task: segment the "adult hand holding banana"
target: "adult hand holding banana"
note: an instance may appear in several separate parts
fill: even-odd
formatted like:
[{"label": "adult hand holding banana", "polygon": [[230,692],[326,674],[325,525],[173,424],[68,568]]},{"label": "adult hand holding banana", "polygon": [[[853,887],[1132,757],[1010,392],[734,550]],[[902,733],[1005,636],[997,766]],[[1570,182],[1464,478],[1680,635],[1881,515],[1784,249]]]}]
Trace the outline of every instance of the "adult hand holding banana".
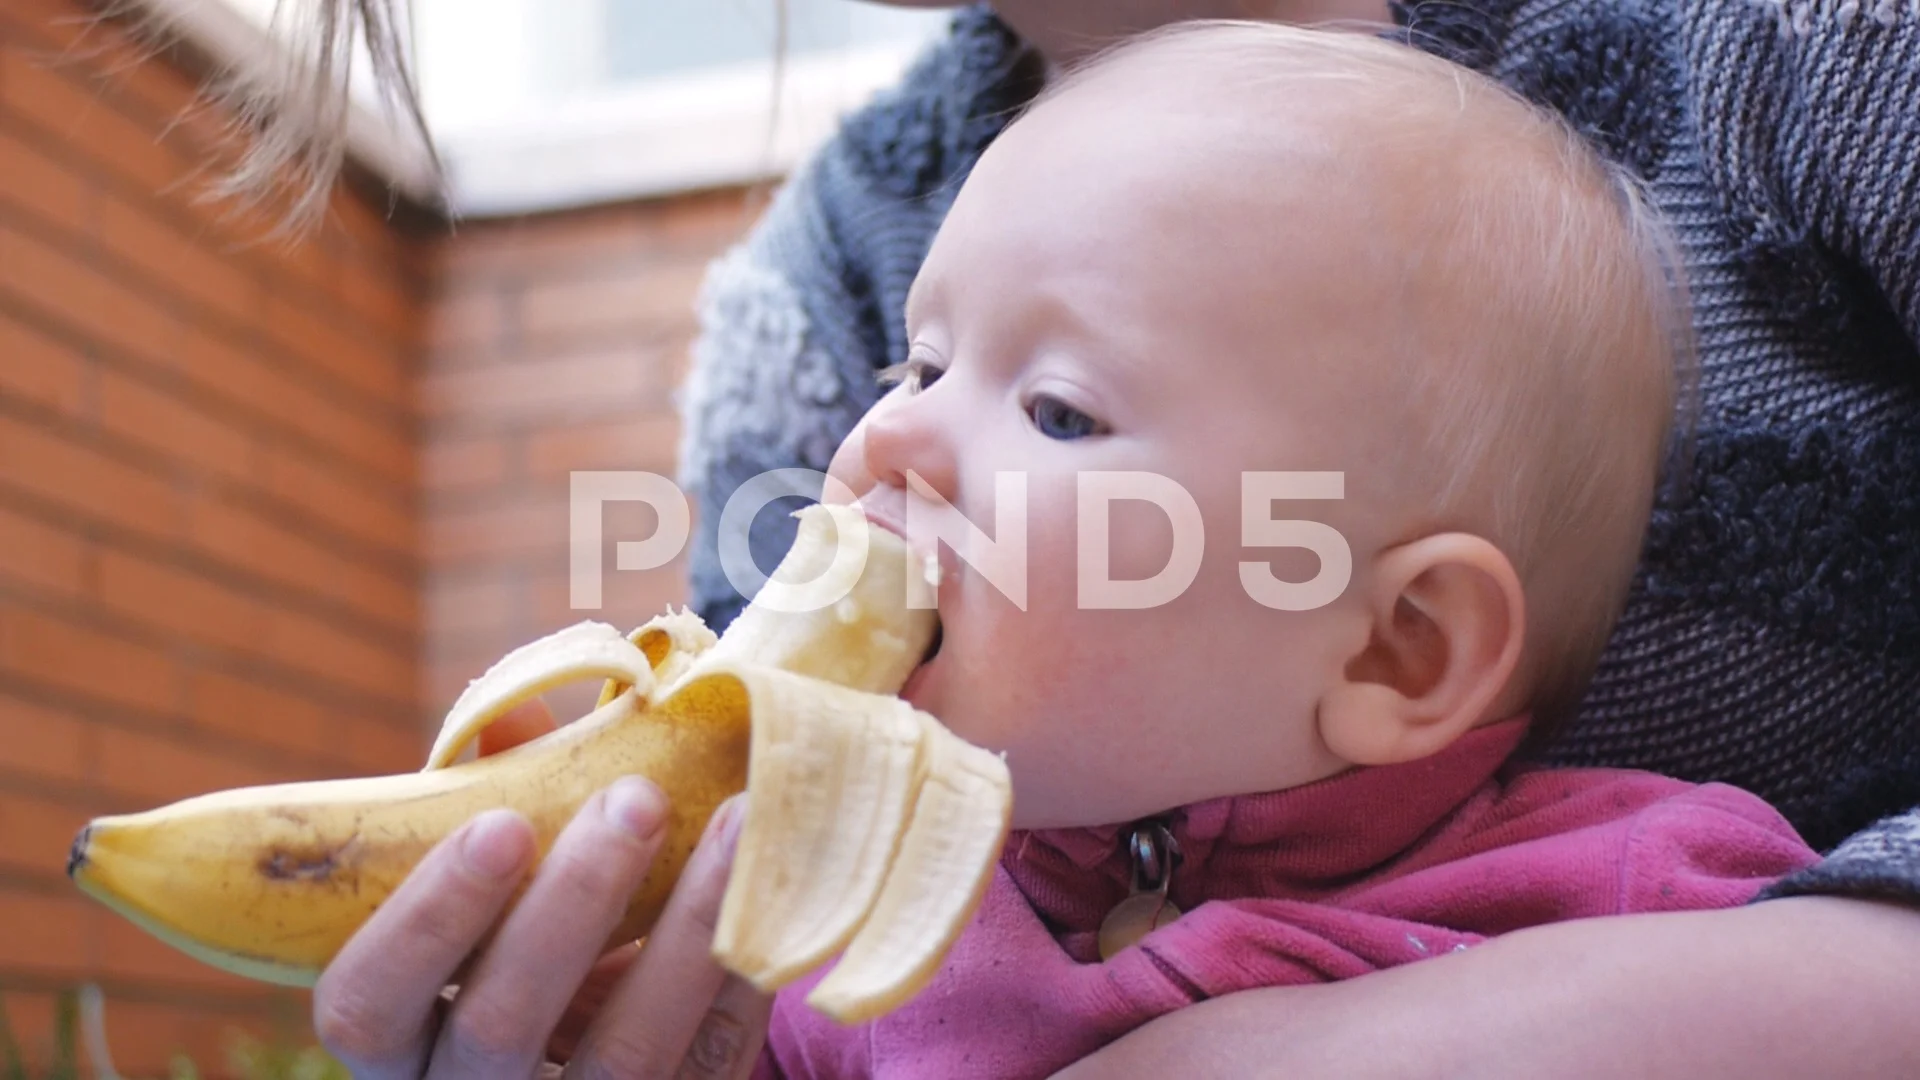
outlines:
[{"label": "adult hand holding banana", "polygon": [[[398,889],[479,812],[504,806],[526,817],[543,860],[582,826],[575,813],[621,776],[640,774],[656,783],[669,802],[653,854],[604,941],[608,948],[666,928],[662,914],[717,806],[744,786],[748,794],[732,866],[714,923],[712,957],[746,984],[768,992],[841,955],[807,1001],[845,1022],[873,1017],[906,1000],[929,978],[978,903],[1007,830],[1012,798],[1005,765],[893,696],[925,654],[936,628],[933,611],[906,602],[922,570],[899,537],[867,526],[855,508],[820,506],[803,511],[799,538],[769,589],[805,582],[844,598],[825,606],[756,602],[718,639],[690,613],[657,618],[628,637],[603,624],[584,623],[516,650],[475,681],[452,707],[422,773],[247,789],[203,796],[150,812],[96,820],[76,839],[69,870],[80,887],[162,938],[209,963],[256,978],[309,986],[383,904],[408,900]],[[607,680],[599,707],[578,721],[504,752],[456,765],[461,750],[500,717],[554,685],[583,677]],[[475,964],[461,964],[469,982],[514,928],[518,904],[542,903],[538,873],[512,890],[503,919],[487,918]],[[865,537],[866,559],[845,559],[849,528]],[[700,887],[712,892],[715,868],[706,866]]]}]

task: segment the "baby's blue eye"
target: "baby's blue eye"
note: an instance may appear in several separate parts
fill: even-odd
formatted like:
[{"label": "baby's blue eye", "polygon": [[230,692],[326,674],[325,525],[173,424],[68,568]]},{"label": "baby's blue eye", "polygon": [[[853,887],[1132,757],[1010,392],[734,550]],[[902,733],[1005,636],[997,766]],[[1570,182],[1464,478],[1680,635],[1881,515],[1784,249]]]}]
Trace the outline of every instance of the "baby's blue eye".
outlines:
[{"label": "baby's blue eye", "polygon": [[1036,429],[1048,438],[1064,441],[1076,440],[1106,432],[1104,425],[1087,414],[1051,395],[1038,395],[1028,404],[1028,413]]}]

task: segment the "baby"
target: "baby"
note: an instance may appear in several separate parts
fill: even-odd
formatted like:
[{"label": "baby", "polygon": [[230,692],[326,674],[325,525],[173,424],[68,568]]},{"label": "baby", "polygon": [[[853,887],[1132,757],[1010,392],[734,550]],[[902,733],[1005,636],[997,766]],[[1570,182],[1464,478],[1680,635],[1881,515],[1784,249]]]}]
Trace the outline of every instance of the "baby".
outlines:
[{"label": "baby", "polygon": [[[1507,764],[1526,736],[1539,742],[1570,716],[1626,597],[1682,391],[1681,308],[1667,279],[1664,233],[1631,186],[1558,122],[1469,71],[1373,38],[1246,24],[1202,24],[1131,43],[1058,83],[993,145],[965,183],[916,280],[906,314],[911,353],[893,390],[842,446],[830,472],[876,521],[939,553],[941,642],[905,694],[968,740],[1005,753],[1015,784],[1015,830],[979,914],[928,989],[899,1011],[863,1028],[838,1028],[800,1003],[811,979],[777,1001],[762,1076],[1045,1076],[1158,1014],[1237,989],[1343,978],[1447,952],[1522,926],[1589,915],[1735,905],[1815,856],[1765,803],[1735,790],[1618,771],[1524,771]],[[997,485],[999,473],[1024,475],[1025,596],[1011,595],[925,531],[944,506],[988,531],[1018,487]],[[1191,568],[1189,586],[1146,607],[1087,605],[1088,477],[1163,496],[1112,502],[1105,578],[1126,582]],[[1312,604],[1284,584],[1346,575],[1345,587]],[[1335,474],[1274,500],[1271,473]]]}]

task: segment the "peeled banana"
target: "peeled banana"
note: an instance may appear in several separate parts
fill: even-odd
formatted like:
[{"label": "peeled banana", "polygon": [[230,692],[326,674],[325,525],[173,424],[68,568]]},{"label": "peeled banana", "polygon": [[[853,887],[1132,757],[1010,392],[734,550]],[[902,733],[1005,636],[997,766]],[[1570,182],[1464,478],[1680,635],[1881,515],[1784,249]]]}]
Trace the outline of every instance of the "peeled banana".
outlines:
[{"label": "peeled banana", "polygon": [[[80,888],[169,943],[216,967],[272,982],[306,986],[434,845],[485,808],[511,807],[532,821],[542,857],[583,802],[620,775],[645,774],[667,793],[671,812],[663,847],[608,945],[646,935],[716,806],[744,786],[749,797],[713,947],[721,964],[764,989],[777,988],[844,952],[841,962],[807,999],[825,1014],[849,1022],[881,1014],[909,998],[929,977],[978,904],[1009,825],[1012,793],[1004,761],[963,741],[895,696],[931,643],[936,625],[921,567],[898,536],[869,527],[856,508],[815,506],[801,512],[799,538],[771,580],[785,587],[812,581],[845,596],[823,607],[792,608],[756,601],[718,638],[691,613],[667,614],[626,635],[602,623],[583,623],[515,650],[469,686],[451,709],[421,773],[260,787],[209,794],[143,813],[96,819],[74,842],[67,871]],[[508,708],[580,677],[606,680],[595,711],[538,739],[489,757],[458,763],[462,750]],[[864,537],[865,559],[850,565],[837,557],[847,536]]]}]

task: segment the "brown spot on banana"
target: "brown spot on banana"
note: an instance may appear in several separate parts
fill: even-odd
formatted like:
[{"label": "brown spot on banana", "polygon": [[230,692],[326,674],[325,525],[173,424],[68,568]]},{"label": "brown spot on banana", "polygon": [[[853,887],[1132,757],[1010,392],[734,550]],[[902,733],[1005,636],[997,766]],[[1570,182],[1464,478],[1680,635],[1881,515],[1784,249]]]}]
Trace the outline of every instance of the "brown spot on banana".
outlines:
[{"label": "brown spot on banana", "polygon": [[262,877],[269,881],[354,886],[355,861],[353,857],[360,839],[356,832],[340,844],[313,848],[277,848],[265,854],[259,861],[257,867]]}]

